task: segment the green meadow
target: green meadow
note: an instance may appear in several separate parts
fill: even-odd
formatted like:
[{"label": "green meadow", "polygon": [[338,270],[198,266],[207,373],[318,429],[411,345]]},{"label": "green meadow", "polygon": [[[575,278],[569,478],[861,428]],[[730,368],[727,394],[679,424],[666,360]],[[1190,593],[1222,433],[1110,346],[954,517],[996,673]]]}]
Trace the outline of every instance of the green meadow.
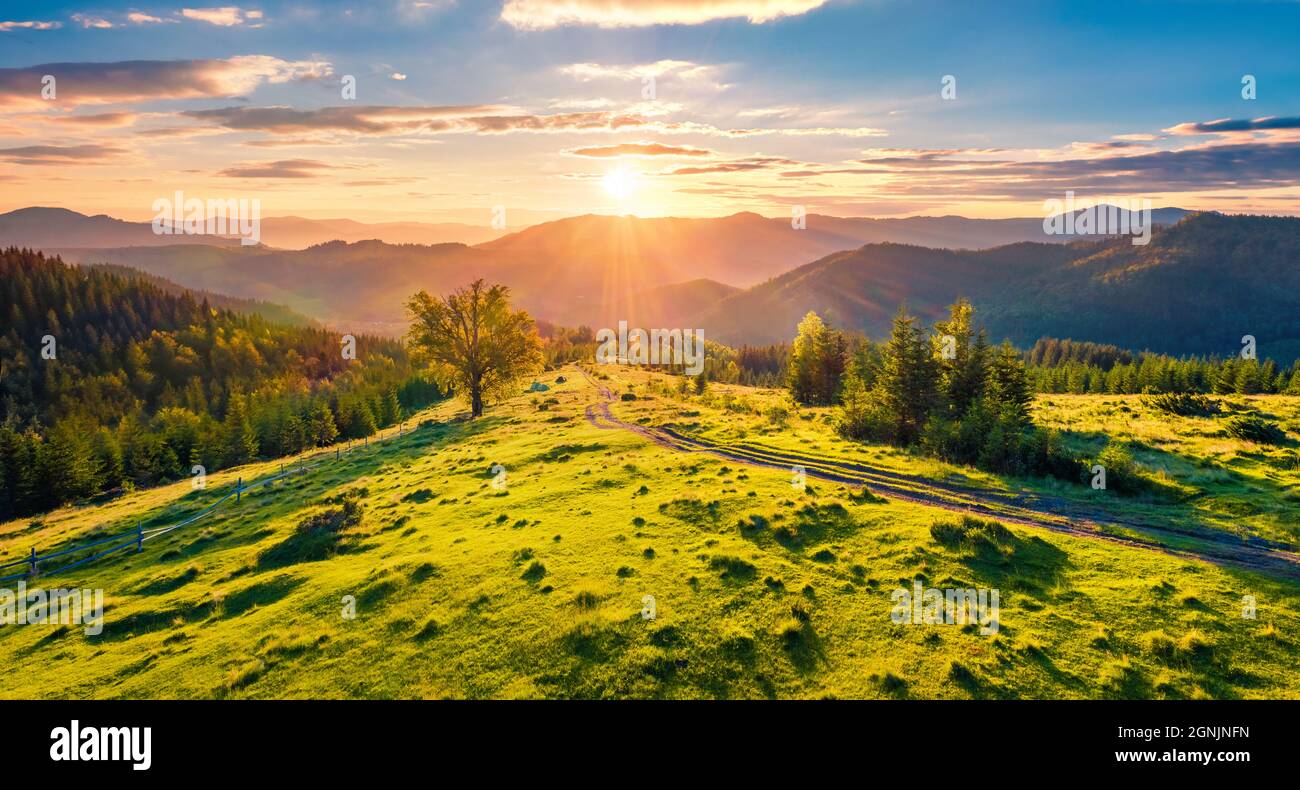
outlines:
[{"label": "green meadow", "polygon": [[[80,626],[0,625],[0,652],[10,667],[0,687],[5,698],[822,698],[1299,698],[1300,575],[1261,572],[1180,553],[1034,526],[984,513],[980,540],[945,540],[963,517],[960,501],[924,503],[810,475],[799,487],[790,471],[664,446],[632,430],[587,419],[587,408],[604,400],[596,385],[571,366],[541,376],[549,391],[520,393],[469,422],[460,403],[447,402],[408,418],[406,434],[353,447],[338,458],[228,502],[209,517],[124,554],[28,586],[103,588],[106,607],[102,633],[88,636]],[[596,383],[612,392],[611,414],[628,425],[669,429],[719,447],[747,447],[859,464],[892,474],[924,493],[929,482],[987,494],[993,511],[1007,502],[1140,527],[1175,550],[1223,539],[1295,546],[1300,528],[1300,397],[1228,396],[1213,419],[1156,414],[1140,396],[1038,396],[1034,421],[1061,430],[1073,450],[1099,453],[1107,435],[1127,440],[1153,491],[1136,497],[1050,480],[1010,480],[898,450],[846,441],[835,434],[831,409],[793,408],[782,391],[711,384],[703,395],[681,394],[670,376],[598,367]],[[199,492],[187,481],[0,525],[0,561],[106,534],[173,523],[219,499],[235,485],[279,472],[278,460],[216,473]],[[972,624],[898,624],[891,619],[894,589],[988,588],[1000,591],[999,629],[987,636]],[[1229,437],[1222,423],[1233,414],[1260,414],[1288,429],[1290,443],[1271,447]],[[1255,599],[1254,618],[1244,616],[1244,595]]]}]

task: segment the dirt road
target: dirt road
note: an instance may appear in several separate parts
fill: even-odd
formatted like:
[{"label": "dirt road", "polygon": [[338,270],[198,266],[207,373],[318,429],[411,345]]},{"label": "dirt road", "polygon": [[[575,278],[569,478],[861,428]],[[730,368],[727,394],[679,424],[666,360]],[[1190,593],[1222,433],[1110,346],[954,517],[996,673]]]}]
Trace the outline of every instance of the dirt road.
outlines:
[{"label": "dirt road", "polygon": [[867,466],[857,462],[819,457],[745,443],[723,445],[666,428],[649,427],[622,421],[609,408],[614,399],[611,391],[582,371],[600,398],[585,408],[586,420],[598,429],[630,431],[664,448],[680,452],[708,454],[738,463],[792,472],[798,466],[809,477],[863,488],[879,496],[995,519],[1003,522],[1126,545],[1300,580],[1300,555],[1294,549],[1257,538],[1243,538],[1226,533],[1129,522],[1077,511],[1078,506],[1061,500],[1044,499],[1028,494],[1008,494],[942,482]]}]

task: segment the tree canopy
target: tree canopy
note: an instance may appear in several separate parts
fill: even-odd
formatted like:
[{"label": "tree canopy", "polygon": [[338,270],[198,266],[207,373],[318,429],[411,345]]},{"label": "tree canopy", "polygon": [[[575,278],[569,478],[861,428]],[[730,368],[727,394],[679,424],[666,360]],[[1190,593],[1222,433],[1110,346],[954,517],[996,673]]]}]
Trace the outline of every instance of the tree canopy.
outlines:
[{"label": "tree canopy", "polygon": [[469,402],[472,419],[482,415],[485,402],[503,397],[524,378],[538,371],[543,363],[542,346],[534,321],[526,311],[511,309],[508,288],[503,285],[488,285],[481,278],[441,299],[422,290],[407,302],[412,323],[408,334],[409,346],[421,361],[427,362],[438,380]]}]

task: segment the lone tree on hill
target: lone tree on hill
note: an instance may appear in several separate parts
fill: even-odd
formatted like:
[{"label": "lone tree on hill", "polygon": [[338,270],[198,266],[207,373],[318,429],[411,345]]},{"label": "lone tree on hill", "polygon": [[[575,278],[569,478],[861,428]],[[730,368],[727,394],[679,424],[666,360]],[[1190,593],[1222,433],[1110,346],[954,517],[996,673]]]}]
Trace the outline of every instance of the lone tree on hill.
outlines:
[{"label": "lone tree on hill", "polygon": [[482,415],[485,401],[503,397],[520,379],[530,376],[541,368],[543,361],[540,339],[533,320],[525,310],[511,310],[508,287],[501,285],[487,285],[480,279],[444,298],[433,297],[424,291],[415,294],[406,304],[412,323],[408,335],[410,347],[417,356],[429,362],[441,384],[451,384],[460,395],[469,401],[472,419]]}]

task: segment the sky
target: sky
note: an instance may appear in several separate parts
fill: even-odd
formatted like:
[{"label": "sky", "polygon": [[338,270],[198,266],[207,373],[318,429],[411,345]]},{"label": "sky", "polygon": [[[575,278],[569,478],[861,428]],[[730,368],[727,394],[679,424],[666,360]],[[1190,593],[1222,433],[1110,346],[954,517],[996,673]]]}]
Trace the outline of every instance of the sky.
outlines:
[{"label": "sky", "polygon": [[909,2],[905,0],[374,0],[367,2],[267,2],[235,6],[0,1],[0,212],[37,204],[148,221],[158,198],[259,199],[262,215],[489,224],[497,215],[512,226],[585,213],[715,217],[746,210],[763,214],[1041,216],[1047,200],[1148,199],[1155,205],[1254,213],[1300,214],[1300,2]]}]

